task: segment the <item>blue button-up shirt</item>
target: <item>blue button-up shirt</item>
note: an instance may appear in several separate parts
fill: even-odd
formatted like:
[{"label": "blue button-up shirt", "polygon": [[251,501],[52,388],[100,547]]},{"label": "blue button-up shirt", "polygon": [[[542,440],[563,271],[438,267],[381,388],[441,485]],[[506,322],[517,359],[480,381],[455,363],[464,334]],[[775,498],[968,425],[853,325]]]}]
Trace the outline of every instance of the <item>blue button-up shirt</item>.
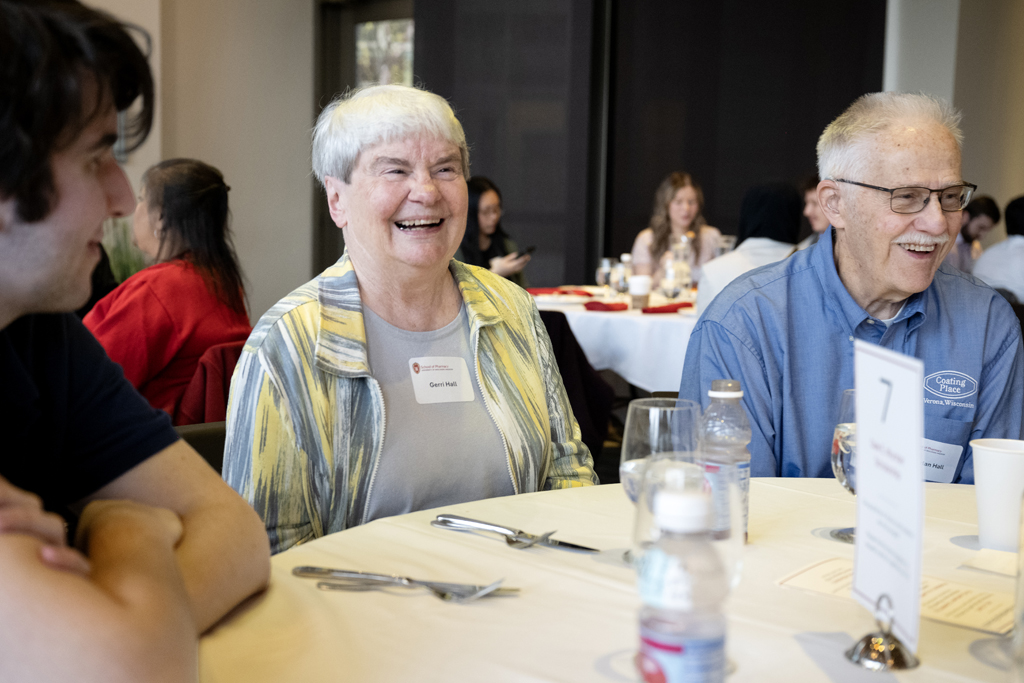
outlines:
[{"label": "blue button-up shirt", "polygon": [[831,239],[821,239],[817,244],[780,262],[753,270],[729,284],[702,314],[688,343],[679,396],[708,404],[707,392],[715,378],[740,379],[752,431],[752,476],[831,476],[830,448],[843,388],[854,388],[853,339],[861,339],[923,360],[925,368],[924,407],[926,439],[964,447],[952,481],[974,483],[974,469],[969,440],[985,437],[1022,439],[1022,412],[1024,408],[1024,356],[1020,325],[1009,303],[984,283],[942,264],[928,289],[910,297],[889,327],[863,310],[843,286],[835,267]]}]

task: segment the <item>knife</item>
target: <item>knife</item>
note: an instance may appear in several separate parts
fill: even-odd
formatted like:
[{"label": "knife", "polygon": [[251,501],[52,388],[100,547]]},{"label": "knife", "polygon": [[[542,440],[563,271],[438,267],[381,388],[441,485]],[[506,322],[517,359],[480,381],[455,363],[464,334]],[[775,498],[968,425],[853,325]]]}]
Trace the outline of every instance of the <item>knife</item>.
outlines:
[{"label": "knife", "polygon": [[601,552],[597,549],[552,538],[547,535],[538,536],[519,530],[451,514],[442,514],[430,523],[435,527],[458,530],[475,530],[490,531],[520,540],[532,541],[538,544],[560,549],[587,552]]}]

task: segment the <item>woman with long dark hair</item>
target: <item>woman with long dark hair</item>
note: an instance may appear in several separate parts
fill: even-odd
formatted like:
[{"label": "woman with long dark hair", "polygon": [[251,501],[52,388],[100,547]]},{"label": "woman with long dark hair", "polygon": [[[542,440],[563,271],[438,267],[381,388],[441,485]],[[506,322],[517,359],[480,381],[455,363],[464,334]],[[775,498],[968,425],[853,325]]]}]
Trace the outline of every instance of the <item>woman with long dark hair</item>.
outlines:
[{"label": "woman with long dark hair", "polygon": [[170,159],[152,167],[143,175],[143,186],[134,216],[133,234],[136,244],[153,264],[129,278],[99,302],[83,320],[111,357],[122,366],[126,377],[152,405],[175,416],[184,390],[195,373],[201,356],[209,347],[233,341],[244,341],[251,331],[240,270],[229,230],[228,188],[219,170],[194,159]]},{"label": "woman with long dark hair", "polygon": [[672,245],[685,241],[689,245],[688,260],[694,285],[699,281],[702,266],[716,256],[721,236],[719,229],[707,225],[703,216],[704,199],[702,190],[688,172],[673,172],[663,180],[657,189],[649,227],[641,231],[634,242],[632,253],[634,274],[652,275],[656,284],[664,277],[662,259],[671,252]]},{"label": "woman with long dark hair", "polygon": [[474,176],[467,181],[468,197],[468,211],[465,234],[455,259],[473,265],[485,268],[514,282],[525,287],[525,278],[522,272],[530,258],[530,254],[519,254],[518,246],[501,227],[501,192],[492,181],[482,176]]}]

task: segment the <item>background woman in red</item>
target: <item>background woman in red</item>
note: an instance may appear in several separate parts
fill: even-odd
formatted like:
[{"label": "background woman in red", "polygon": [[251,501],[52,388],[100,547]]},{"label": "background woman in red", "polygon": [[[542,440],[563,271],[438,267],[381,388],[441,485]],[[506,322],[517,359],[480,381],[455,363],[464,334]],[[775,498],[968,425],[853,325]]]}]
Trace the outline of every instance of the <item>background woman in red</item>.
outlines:
[{"label": "background woman in red", "polygon": [[127,378],[153,406],[175,415],[184,390],[195,373],[200,357],[212,345],[245,340],[251,331],[240,270],[229,232],[228,188],[220,171],[202,162],[189,159],[169,159],[146,171],[134,218],[133,232],[136,245],[154,264],[133,275],[97,304],[83,320],[115,362],[120,364]]}]

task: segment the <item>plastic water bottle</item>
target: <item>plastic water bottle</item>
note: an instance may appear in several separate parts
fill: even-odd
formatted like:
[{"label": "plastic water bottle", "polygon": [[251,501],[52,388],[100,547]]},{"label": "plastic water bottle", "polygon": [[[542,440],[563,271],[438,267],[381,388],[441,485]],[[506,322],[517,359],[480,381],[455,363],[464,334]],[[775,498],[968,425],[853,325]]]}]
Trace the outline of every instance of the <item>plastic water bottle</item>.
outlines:
[{"label": "plastic water bottle", "polygon": [[748,419],[740,400],[744,396],[739,381],[729,379],[713,380],[708,396],[711,400],[703,416],[701,426],[702,450],[702,461],[705,471],[705,478],[711,488],[713,503],[713,517],[709,528],[715,539],[729,538],[732,532],[729,484],[735,484],[739,507],[742,512],[742,529],[743,541],[746,542],[749,501],[750,462],[751,457],[747,447],[751,439],[751,431]]},{"label": "plastic water bottle", "polygon": [[708,537],[707,530],[709,503],[706,495],[663,490],[655,498],[655,519],[661,530],[661,537],[644,555],[638,567],[639,592],[644,605],[640,613],[640,649],[636,661],[642,680],[648,683],[719,683],[724,680],[726,667],[725,644],[726,622],[721,610],[728,590],[727,580],[721,562]]}]

